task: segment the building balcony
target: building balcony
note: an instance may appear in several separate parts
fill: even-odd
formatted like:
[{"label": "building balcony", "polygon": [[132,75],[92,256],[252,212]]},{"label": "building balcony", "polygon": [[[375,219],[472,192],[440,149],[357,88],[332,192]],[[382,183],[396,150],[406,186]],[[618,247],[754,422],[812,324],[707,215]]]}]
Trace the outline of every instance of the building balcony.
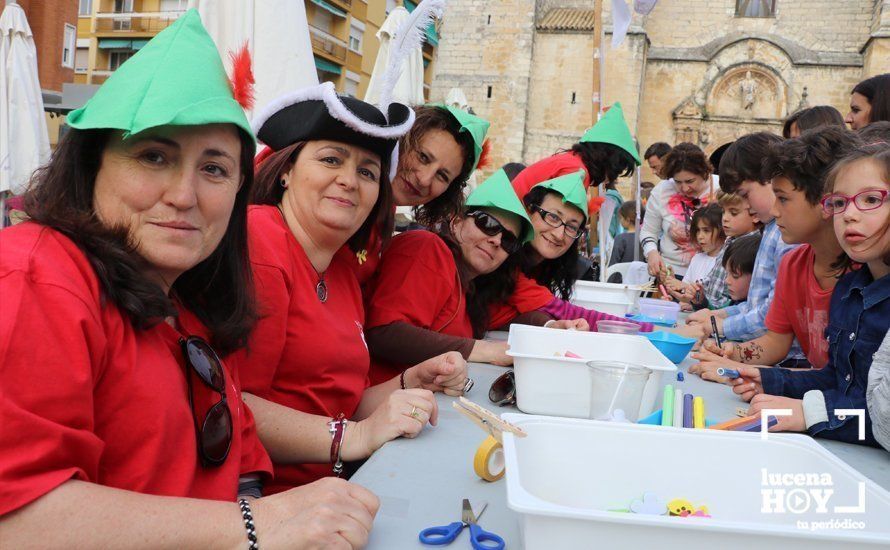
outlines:
[{"label": "building balcony", "polygon": [[345,64],[348,49],[347,45],[344,41],[337,38],[322,30],[310,25],[309,28],[311,41],[314,52],[338,61]]},{"label": "building balcony", "polygon": [[342,7],[348,10],[351,8],[352,4],[352,0],[328,0],[332,3],[336,5],[340,5],[340,7]]},{"label": "building balcony", "polygon": [[182,15],[185,11],[174,11],[172,12],[139,12],[117,13],[109,12],[97,13],[94,18],[92,32],[97,33],[147,34],[154,35],[168,27]]}]

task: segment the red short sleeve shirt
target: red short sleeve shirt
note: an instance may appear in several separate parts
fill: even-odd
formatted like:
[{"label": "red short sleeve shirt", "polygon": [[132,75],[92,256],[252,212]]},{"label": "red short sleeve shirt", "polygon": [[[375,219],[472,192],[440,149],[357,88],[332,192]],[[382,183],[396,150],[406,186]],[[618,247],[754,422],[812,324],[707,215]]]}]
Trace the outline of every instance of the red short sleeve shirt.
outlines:
[{"label": "red short sleeve shirt", "polygon": [[208,335],[199,321],[185,310],[179,312],[180,333],[165,322],[145,330],[136,330],[121,310],[103,299],[97,278],[86,257],[74,243],[56,231],[28,221],[0,232],[0,402],[0,515],[16,510],[73,478],[139,493],[232,501],[236,498],[239,476],[248,472],[271,473],[271,465],[255,434],[253,421],[241,398],[237,379],[226,366],[226,394],[234,425],[234,435],[228,459],[219,467],[203,468],[199,461],[192,410],[189,403],[184,359],[178,343],[181,334]]},{"label": "red short sleeve shirt", "polygon": [[[276,403],[311,414],[333,417],[342,412],[349,418],[354,414],[366,389],[370,359],[363,331],[364,313],[359,285],[349,267],[335,257],[323,276],[328,290],[326,302],[322,303],[315,292],[319,276],[275,206],[252,206],[248,215],[250,256],[261,317],[250,339],[247,351],[238,353],[238,369],[244,390]],[[274,482],[266,487],[266,493],[278,492],[331,475],[331,464],[276,465]]]},{"label": "red short sleeve shirt", "polygon": [[824,334],[828,321],[828,312],[833,289],[821,289],[814,275],[814,253],[811,245],[803,245],[788,253],[782,258],[778,271],[773,301],[770,306],[765,321],[766,329],[783,334],[792,333],[797,339],[808,360],[813,367],[821,369],[828,363],[828,342]]},{"label": "red short sleeve shirt", "polygon": [[[368,324],[370,328],[387,325],[399,321],[436,332],[466,338],[473,338],[472,324],[466,310],[466,299],[458,277],[457,267],[450,249],[437,234],[423,230],[412,230],[394,237],[383,254],[377,277],[373,283],[369,301]],[[382,367],[374,363],[372,379],[377,381],[389,378],[393,373],[397,374],[401,369],[387,369],[385,373],[376,372]]]},{"label": "red short sleeve shirt", "polygon": [[554,299],[554,295],[548,289],[521,273],[518,273],[514,292],[508,298],[505,302],[494,304],[489,308],[490,319],[489,324],[489,329],[494,330],[505,326],[518,316],[544,307]]}]

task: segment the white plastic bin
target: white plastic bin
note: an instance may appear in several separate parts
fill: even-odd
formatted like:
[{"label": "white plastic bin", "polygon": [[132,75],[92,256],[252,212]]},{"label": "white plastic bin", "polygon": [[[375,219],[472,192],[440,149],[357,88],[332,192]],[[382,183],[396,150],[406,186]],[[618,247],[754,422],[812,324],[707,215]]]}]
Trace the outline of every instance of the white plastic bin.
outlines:
[{"label": "white plastic bin", "polygon": [[[517,407],[525,413],[585,418],[590,414],[590,398],[591,376],[586,363],[592,360],[627,362],[647,367],[653,371],[645,388],[638,416],[643,418],[655,410],[656,399],[663,393],[663,375],[666,371],[671,379],[678,368],[642,336],[562,330],[515,324],[510,327],[507,354],[513,357],[516,383]],[[579,359],[556,356],[568,350],[583,357]]]},{"label": "white plastic bin", "polygon": [[623,316],[632,310],[636,301],[641,295],[643,291],[638,286],[621,284],[586,281],[577,281],[573,288],[571,303],[583,307],[600,311],[614,315]]},{"label": "white plastic bin", "polygon": [[[890,494],[805,435],[775,434],[763,441],[760,434],[674,428],[511,414],[502,417],[525,430],[529,437],[518,439],[505,432],[504,437],[508,506],[519,514],[523,549],[534,550],[573,548],[719,550],[826,550],[890,547]],[[707,505],[711,518],[690,518],[611,512],[607,510],[627,507],[632,500],[641,498],[644,492],[653,492],[664,500],[682,498],[697,506]],[[800,512],[762,511],[764,492],[785,488],[788,502]],[[792,481],[795,474],[809,474],[831,484],[770,485],[769,474]],[[812,497],[789,493],[793,489],[833,490],[821,513]],[[862,512],[840,512],[834,507],[857,507],[861,498],[865,505]],[[833,520],[848,528],[823,528]],[[853,522],[862,522],[862,528],[849,528]]]}]

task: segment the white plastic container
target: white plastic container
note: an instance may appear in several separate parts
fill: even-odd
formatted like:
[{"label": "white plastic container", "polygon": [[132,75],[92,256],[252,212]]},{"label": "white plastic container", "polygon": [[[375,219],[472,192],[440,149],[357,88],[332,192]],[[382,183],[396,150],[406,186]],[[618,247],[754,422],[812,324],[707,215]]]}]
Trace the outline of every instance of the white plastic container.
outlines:
[{"label": "white plastic container", "polygon": [[[589,418],[591,375],[586,364],[590,360],[625,362],[643,366],[653,371],[646,385],[638,414],[641,419],[655,410],[656,399],[663,393],[663,375],[666,371],[672,380],[677,368],[643,336],[561,330],[515,324],[510,327],[507,354],[513,357],[516,383],[517,407],[525,413],[584,418]],[[581,359],[562,357],[566,350],[581,355]]]},{"label": "white plastic container", "polygon": [[[508,506],[519,514],[522,547],[528,550],[572,548],[719,550],[826,550],[890,547],[890,494],[805,435],[775,434],[763,441],[760,434],[676,428],[507,414],[502,417],[527,431],[528,437],[519,439],[504,433]],[[628,507],[630,501],[641,498],[644,492],[652,492],[666,501],[681,497],[696,506],[706,505],[711,518],[683,518],[607,511]],[[786,494],[795,489],[833,490],[821,514],[813,497],[788,494],[787,501],[801,513],[777,512],[775,505],[763,513],[764,492],[786,489]],[[778,486],[769,483],[769,474],[782,477],[810,474],[832,485]],[[811,528],[832,521],[862,522],[862,528]],[[834,507],[855,507],[864,502],[862,512],[839,512]]]},{"label": "white plastic container", "polygon": [[680,304],[675,302],[665,300],[646,298],[642,298],[638,300],[640,313],[642,315],[663,321],[672,323],[676,323],[680,310]]},{"label": "white plastic container", "polygon": [[614,315],[623,316],[631,311],[643,291],[638,286],[621,284],[586,281],[577,281],[573,288],[571,303],[583,307],[600,311]]}]

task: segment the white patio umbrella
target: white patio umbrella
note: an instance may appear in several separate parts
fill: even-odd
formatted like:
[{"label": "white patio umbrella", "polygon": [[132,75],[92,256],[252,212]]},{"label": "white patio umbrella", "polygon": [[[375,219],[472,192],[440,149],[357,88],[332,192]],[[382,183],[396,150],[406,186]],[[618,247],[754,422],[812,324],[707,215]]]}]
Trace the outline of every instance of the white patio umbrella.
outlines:
[{"label": "white patio umbrella", "polygon": [[[391,44],[396,38],[398,29],[409,16],[409,12],[404,7],[398,6],[390,13],[376,35],[380,43],[374,66],[364,100],[373,104],[379,104],[384,83],[384,75],[389,64]],[[418,105],[424,103],[423,88],[423,60],[421,47],[416,47],[407,54],[398,79],[392,91],[391,101],[414,105]]]},{"label": "white patio umbrella", "polygon": [[318,80],[303,0],[189,0],[189,8],[198,8],[203,24],[213,38],[227,67],[231,69],[230,52],[238,52],[248,40],[252,57],[255,82],[255,96],[254,111],[258,111],[276,98],[296,89],[317,85]]},{"label": "white patio umbrella", "polygon": [[40,83],[38,78],[36,46],[23,9],[17,3],[7,4],[0,16],[0,195],[7,191],[18,194],[24,191],[33,171],[48,160],[51,154]]}]

